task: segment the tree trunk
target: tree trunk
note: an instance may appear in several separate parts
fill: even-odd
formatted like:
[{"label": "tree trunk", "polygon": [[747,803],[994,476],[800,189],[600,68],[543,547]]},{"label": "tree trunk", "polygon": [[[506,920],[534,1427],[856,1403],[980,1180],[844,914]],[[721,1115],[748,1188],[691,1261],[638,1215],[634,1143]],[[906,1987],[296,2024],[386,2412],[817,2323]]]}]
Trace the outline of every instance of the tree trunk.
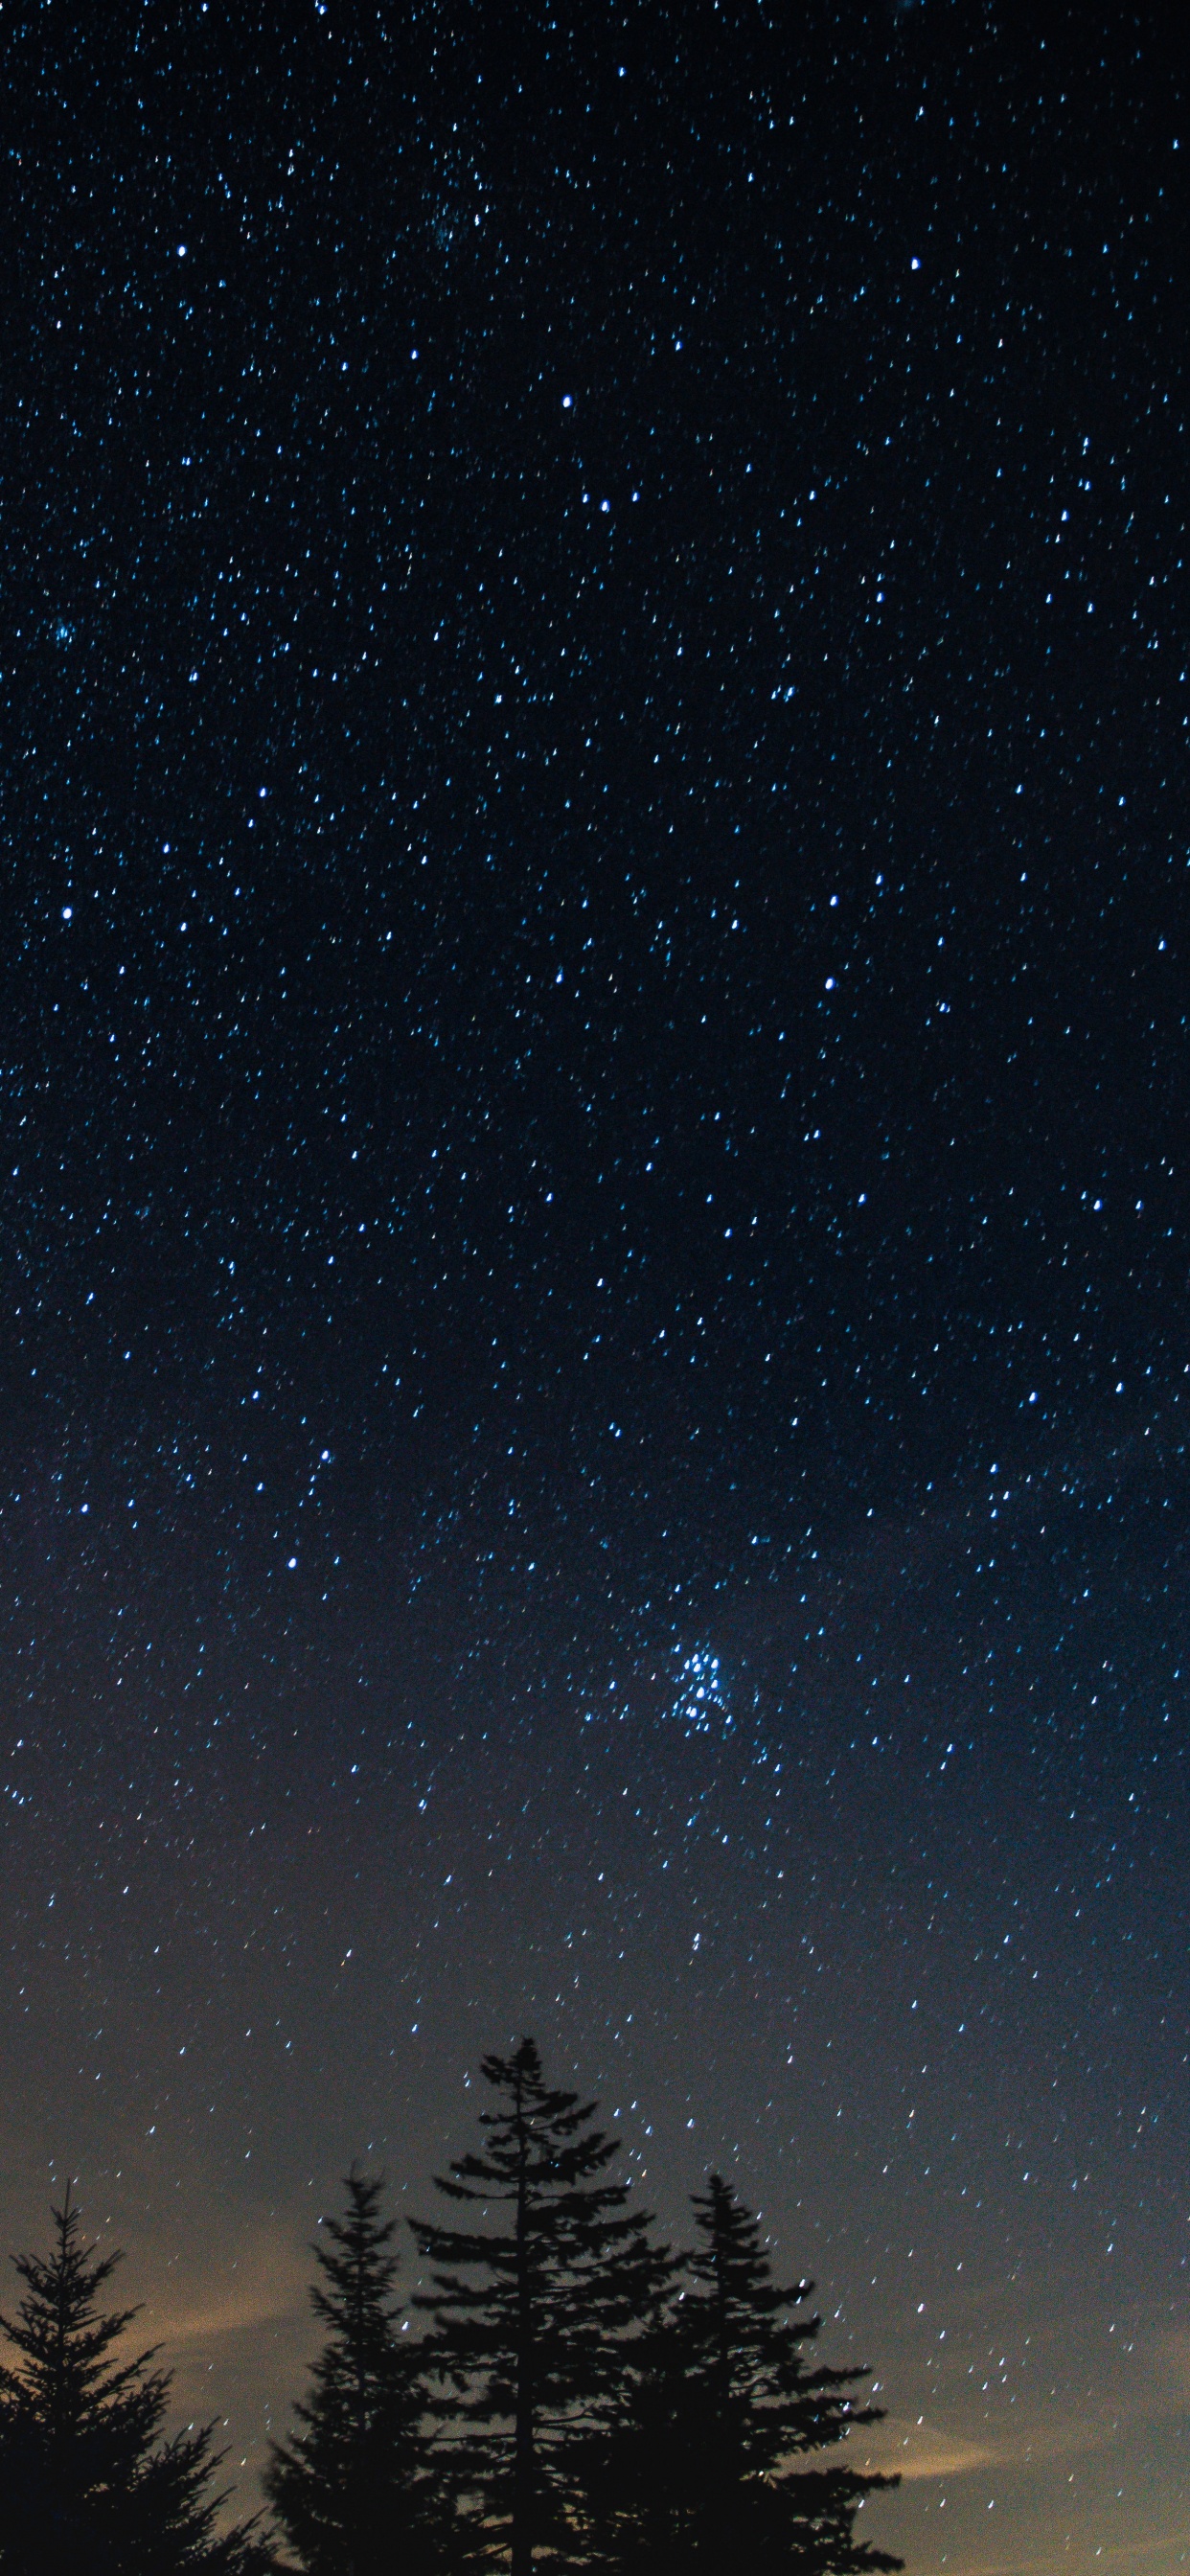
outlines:
[{"label": "tree trunk", "polygon": [[531,2309],[526,2172],[528,2141],[522,2128],[520,2139],[521,2157],[516,2203],[517,2375],[514,2441],[511,2576],[532,2576],[535,2500],[535,2462],[533,2366],[533,2321]]}]

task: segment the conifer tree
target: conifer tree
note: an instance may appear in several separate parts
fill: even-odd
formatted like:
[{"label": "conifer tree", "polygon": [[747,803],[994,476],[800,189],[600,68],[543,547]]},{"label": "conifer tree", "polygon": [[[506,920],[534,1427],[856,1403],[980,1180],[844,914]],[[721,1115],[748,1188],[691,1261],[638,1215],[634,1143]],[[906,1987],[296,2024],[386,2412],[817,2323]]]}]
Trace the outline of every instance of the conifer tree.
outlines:
[{"label": "conifer tree", "polygon": [[583,2440],[610,2400],[617,2345],[654,2302],[668,2259],[650,2246],[648,2217],[627,2211],[628,2183],[607,2178],[618,2144],[594,2125],[595,2105],[546,2083],[535,2043],[526,2037],[509,2058],[489,2054],[481,2065],[496,2104],[480,2113],[484,2147],[455,2161],[436,2186],[448,2199],[494,2215],[496,2223],[465,2229],[414,2221],[419,2248],[433,2268],[433,2288],[419,2301],[435,2322],[430,2349],[447,2390],[442,2409],[451,2432],[456,2488],[470,2511],[474,2565],[509,2568],[515,2576],[582,2563],[574,2515],[574,2475]]},{"label": "conifer tree", "polygon": [[328,2242],[312,2247],[321,2276],[309,2293],[315,2314],[326,2329],[326,2341],[312,2367],[310,2394],[295,2407],[298,2428],[288,2445],[274,2445],[264,2485],[305,2576],[422,2576],[440,2564],[440,2529],[427,2433],[424,2385],[392,2291],[399,2264],[390,2249],[396,2222],[381,2216],[382,2181],[353,2170],[346,2181],[346,2213],[325,2223]]},{"label": "conifer tree", "polygon": [[623,2357],[615,2407],[603,2442],[589,2446],[584,2499],[588,2567],[602,2576],[800,2576],[853,2576],[900,2567],[899,2560],[855,2540],[854,2521],[869,2492],[896,2481],[866,2476],[839,2463],[806,2468],[805,2458],[838,2445],[852,2425],[876,2421],[880,2408],[855,2404],[849,2392],[867,2373],[811,2363],[819,2318],[799,2314],[812,2285],[777,2286],[756,2220],[717,2175],[694,2203],[699,2244],[686,2263],[694,2281]]},{"label": "conifer tree", "polygon": [[816,2315],[789,2313],[803,2309],[813,2285],[805,2280],[784,2288],[776,2283],[756,2219],[719,2175],[711,2174],[706,2193],[693,2197],[698,2243],[689,2263],[696,2287],[682,2303],[681,2332],[688,2349],[695,2417],[705,2446],[703,2472],[697,2483],[699,2534],[695,2563],[717,2576],[744,2562],[755,2576],[783,2570],[814,2570],[817,2576],[849,2576],[849,2571],[897,2569],[901,2562],[854,2539],[854,2520],[866,2495],[897,2481],[858,2473],[840,2464],[805,2472],[796,2461],[840,2444],[852,2427],[880,2420],[882,2408],[856,2404],[850,2391],[869,2375],[865,2367],[837,2368],[808,2359],[822,2322]]},{"label": "conifer tree", "polygon": [[577,2459],[583,2567],[593,2576],[688,2576],[697,2564],[696,2552],[703,2523],[700,2502],[714,2425],[691,2367],[692,2356],[676,2305],[653,2319],[621,2352],[614,2391],[603,2420],[581,2446]]},{"label": "conifer tree", "polygon": [[160,2439],[172,2381],[151,2350],[122,2361],[116,2351],[138,2310],[104,2311],[98,2301],[121,2257],[97,2254],[83,2239],[80,2215],[68,2189],[62,2208],[53,2210],[54,2243],[48,2260],[26,2253],[13,2259],[24,2288],[15,2318],[0,2322],[17,2359],[0,2365],[0,2568],[5,2576],[160,2576],[255,2576],[270,2563],[246,2527],[219,2538],[213,2529],[221,2498],[208,2490],[217,2464],[210,2426]]}]

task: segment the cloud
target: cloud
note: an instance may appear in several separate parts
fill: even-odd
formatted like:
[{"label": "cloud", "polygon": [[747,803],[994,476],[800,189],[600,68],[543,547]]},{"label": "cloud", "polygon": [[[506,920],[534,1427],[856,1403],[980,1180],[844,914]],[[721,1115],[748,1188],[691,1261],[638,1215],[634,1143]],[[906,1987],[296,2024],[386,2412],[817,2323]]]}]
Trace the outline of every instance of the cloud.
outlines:
[{"label": "cloud", "polygon": [[950,2478],[985,2469],[994,2463],[999,2455],[993,2443],[972,2441],[948,2429],[906,2418],[888,2417],[870,2446],[863,2464],[866,2469],[898,2474],[906,2481],[925,2478]]},{"label": "cloud", "polygon": [[187,2290],[170,2288],[146,2300],[136,2327],[163,2345],[167,2353],[295,2319],[304,2312],[307,2268],[292,2243],[266,2234],[239,2252],[232,2267],[220,2266],[217,2278],[200,2278]]},{"label": "cloud", "polygon": [[889,2416],[869,2445],[863,2461],[864,2468],[899,2474],[904,2481],[958,2478],[972,2473],[1037,2468],[1040,2464],[1081,2456],[1105,2448],[1118,2438],[1119,2416],[1104,2414],[1097,2418],[1090,2415],[1033,2418],[1016,2423],[1007,2437],[970,2437],[948,2426]]}]

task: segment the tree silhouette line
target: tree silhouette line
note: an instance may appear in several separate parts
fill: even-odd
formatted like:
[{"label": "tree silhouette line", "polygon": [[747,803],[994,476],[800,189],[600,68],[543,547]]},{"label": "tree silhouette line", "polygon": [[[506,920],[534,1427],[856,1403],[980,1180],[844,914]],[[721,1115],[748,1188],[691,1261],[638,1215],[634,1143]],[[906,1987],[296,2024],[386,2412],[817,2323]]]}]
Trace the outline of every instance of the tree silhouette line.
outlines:
[{"label": "tree silhouette line", "polygon": [[352,2169],[341,2214],[327,2220],[310,2299],[324,2336],[286,2443],[273,2444],[264,2483],[272,2516],[220,2533],[214,2427],[163,2436],[171,2380],[153,2351],[122,2358],[135,2310],[104,2309],[101,2297],[120,2257],[87,2247],[69,2189],[55,2217],[51,2255],[14,2258],[23,2290],[15,2317],[0,2319],[12,2353],[0,2367],[0,2571],[9,2576],[510,2576],[848,2576],[899,2569],[901,2560],[856,2537],[867,2498],[898,2481],[853,2470],[838,2454],[851,2427],[875,2423],[883,2411],[860,2393],[869,2370],[820,2362],[809,2281],[778,2285],[755,2217],[718,2174],[693,2199],[693,2247],[680,2253],[660,2244],[613,2167],[620,2148],[596,2123],[597,2105],[547,2083],[535,2043],[526,2037],[510,2056],[487,2055],[480,2141],[435,2182],[453,2217],[409,2221],[429,2282],[406,2310],[397,2299],[396,2221],[384,2214],[382,2178]]}]

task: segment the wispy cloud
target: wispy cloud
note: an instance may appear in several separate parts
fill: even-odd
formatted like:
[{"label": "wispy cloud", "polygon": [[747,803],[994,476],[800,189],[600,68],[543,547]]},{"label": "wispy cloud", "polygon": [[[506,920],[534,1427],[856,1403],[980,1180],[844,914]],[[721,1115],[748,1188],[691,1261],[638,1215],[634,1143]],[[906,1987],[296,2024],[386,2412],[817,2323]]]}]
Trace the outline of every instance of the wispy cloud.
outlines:
[{"label": "wispy cloud", "polygon": [[956,2477],[993,2466],[999,2455],[993,2443],[970,2440],[944,2427],[905,2418],[888,2417],[873,2440],[863,2461],[866,2469],[898,2474],[905,2480]]},{"label": "wispy cloud", "polygon": [[995,2470],[1029,2469],[1051,2462],[1080,2457],[1107,2447],[1118,2438],[1119,2424],[1116,2416],[1082,2414],[1071,2416],[1025,2418],[1000,2435],[971,2436],[947,2425],[889,2416],[871,2440],[863,2461],[866,2468],[899,2474],[903,2480],[948,2479]]},{"label": "wispy cloud", "polygon": [[167,2285],[147,2297],[134,2330],[143,2339],[147,2335],[164,2346],[166,2354],[304,2316],[307,2267],[290,2241],[267,2233],[239,2250],[233,2267],[221,2266],[216,2277],[201,2276],[187,2285]]}]

